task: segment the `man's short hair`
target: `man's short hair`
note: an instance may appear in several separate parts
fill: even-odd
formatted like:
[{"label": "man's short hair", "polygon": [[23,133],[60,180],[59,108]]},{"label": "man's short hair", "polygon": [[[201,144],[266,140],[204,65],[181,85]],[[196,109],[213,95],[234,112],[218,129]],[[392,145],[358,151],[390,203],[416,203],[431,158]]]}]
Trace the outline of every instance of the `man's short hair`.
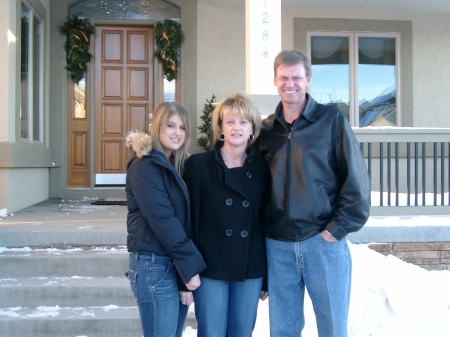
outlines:
[{"label": "man's short hair", "polygon": [[283,50],[279,52],[274,61],[274,76],[276,76],[277,70],[279,66],[284,65],[295,65],[300,63],[304,64],[306,76],[311,79],[312,73],[311,62],[308,56],[307,56],[302,52],[296,49],[290,49],[288,50]]}]

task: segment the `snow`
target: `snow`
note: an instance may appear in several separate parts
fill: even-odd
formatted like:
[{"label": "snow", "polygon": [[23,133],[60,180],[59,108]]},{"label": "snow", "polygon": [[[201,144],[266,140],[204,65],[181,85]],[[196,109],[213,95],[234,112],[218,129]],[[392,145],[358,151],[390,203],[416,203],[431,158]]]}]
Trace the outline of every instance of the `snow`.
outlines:
[{"label": "snow", "polygon": [[[352,289],[350,307],[348,332],[350,337],[448,337],[450,329],[450,271],[428,271],[412,264],[407,263],[391,255],[385,256],[372,250],[365,245],[349,243],[348,242],[353,262]],[[270,298],[265,301],[260,301],[257,320],[253,335],[259,337],[269,337],[269,322],[268,305]],[[305,313],[306,323],[302,337],[317,337],[316,323],[310,299],[307,297],[305,301]],[[48,307],[40,306],[26,317],[55,317],[60,313],[74,308]],[[399,219],[395,217],[371,219],[368,225],[373,221],[378,225],[398,225]],[[0,316],[21,317],[20,307],[0,309]],[[89,316],[94,317],[93,308],[75,308],[82,316]],[[197,330],[189,326],[184,330],[183,337],[196,337]],[[126,249],[122,246],[118,250],[99,247],[94,248],[107,254],[113,254]],[[2,247],[0,251],[30,251],[29,247],[10,249]],[[401,219],[405,225],[417,222],[417,217]],[[120,308],[114,305],[97,308],[105,312]],[[53,248],[47,248],[48,253],[55,253]],[[190,311],[194,312],[194,305],[190,305]],[[426,217],[420,217],[424,224]]]},{"label": "snow", "polygon": [[[428,271],[412,264],[407,263],[391,255],[385,256],[372,250],[365,245],[353,244],[348,242],[353,263],[352,288],[348,329],[350,337],[448,337],[450,333],[450,271]],[[257,322],[253,333],[255,337],[269,337],[269,321],[268,306],[270,295],[268,300],[259,302]],[[305,302],[305,313],[306,323],[302,337],[318,337],[314,314],[308,295]],[[183,333],[183,337],[195,337],[197,331],[188,326]],[[384,218],[385,226],[387,221],[393,220]]]},{"label": "snow", "polygon": [[[350,337],[448,337],[450,333],[450,271],[429,271],[403,261],[391,255],[385,256],[370,249],[365,245],[349,243],[353,264],[352,287],[348,329]],[[436,226],[450,227],[450,220],[448,216],[435,216],[431,218],[426,216],[411,216],[407,217],[371,217],[365,226],[385,227],[394,226],[404,226],[408,227],[423,226],[432,222]],[[269,337],[269,320],[268,307],[270,295],[268,300],[260,301],[257,320],[253,335],[259,337]],[[316,324],[311,302],[307,296],[305,300],[305,313],[306,323],[302,337],[317,337]],[[48,307],[40,306],[27,317],[53,317],[72,308]],[[91,247],[100,254],[122,254],[127,251],[125,246],[117,247]],[[19,306],[10,308],[0,308],[0,316],[21,317]],[[25,253],[37,250],[29,247],[11,248],[0,247],[0,253],[17,251]],[[93,308],[75,308],[85,316],[96,316]],[[195,337],[197,331],[188,325],[183,333],[183,337]],[[56,248],[41,249],[49,254],[62,254]],[[107,312],[118,308],[114,305],[102,307],[102,311]],[[72,248],[64,252],[74,254],[81,252],[81,248]],[[379,201],[379,195],[372,193],[372,203]],[[404,205],[406,199],[402,197],[399,203]],[[431,196],[426,195],[426,205]],[[194,312],[194,304],[189,311]],[[447,193],[444,200],[449,200]]]}]

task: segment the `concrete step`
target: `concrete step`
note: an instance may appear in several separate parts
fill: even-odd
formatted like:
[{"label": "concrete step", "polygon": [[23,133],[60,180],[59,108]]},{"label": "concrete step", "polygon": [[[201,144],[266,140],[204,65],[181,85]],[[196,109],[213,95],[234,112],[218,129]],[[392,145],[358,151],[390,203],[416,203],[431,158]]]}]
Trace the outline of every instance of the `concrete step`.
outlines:
[{"label": "concrete step", "polygon": [[92,307],[61,307],[57,306],[49,307],[24,308],[16,307],[0,309],[0,337],[7,337],[102,337],[142,337],[142,331],[137,307],[120,307],[111,305],[103,307],[98,306]]},{"label": "concrete step", "polygon": [[[50,200],[33,206],[15,214],[0,219],[0,337],[142,337],[142,332],[138,310],[129,284],[124,274],[128,269],[128,253],[126,249],[126,206],[93,206],[86,202],[55,202]],[[197,325],[192,305],[186,325],[196,329]]]},{"label": "concrete step", "polygon": [[122,277],[128,269],[128,254],[124,246],[106,248],[96,247],[88,249],[87,247],[68,249],[33,249],[29,248],[4,250],[0,252],[0,278],[48,277],[68,277],[79,276],[102,277]]},{"label": "concrete step", "polygon": [[0,247],[46,247],[51,246],[55,247],[78,246],[103,246],[126,245],[127,232],[126,227],[127,208],[123,206],[95,206],[88,202],[65,202],[50,199],[50,200],[31,206],[16,213],[0,218],[1,233],[0,238]]},{"label": "concrete step", "polygon": [[[137,307],[121,307],[110,305],[102,307],[98,306],[94,307],[76,307],[42,306],[34,308],[24,308],[18,307],[0,308],[0,337],[142,337],[142,330],[139,315]],[[194,313],[190,311],[187,318],[185,326],[193,329],[197,329],[197,324]]]},{"label": "concrete step", "polygon": [[[56,229],[54,230],[23,232],[24,233],[8,230],[2,230],[2,233],[0,237],[0,247],[24,247],[26,246],[47,247],[51,246],[56,247],[61,247],[86,245],[91,246],[114,245],[122,245],[126,244],[126,224],[124,223],[124,230],[97,230],[93,229],[85,230],[77,230],[64,232]],[[89,227],[90,224],[79,224],[81,229],[85,226]]]},{"label": "concrete step", "polygon": [[135,306],[136,304],[128,279],[124,276],[119,278],[115,277],[38,277],[6,279],[0,279],[0,302],[3,306],[12,304],[17,307],[57,306],[62,307],[101,306],[113,305],[122,306]]}]

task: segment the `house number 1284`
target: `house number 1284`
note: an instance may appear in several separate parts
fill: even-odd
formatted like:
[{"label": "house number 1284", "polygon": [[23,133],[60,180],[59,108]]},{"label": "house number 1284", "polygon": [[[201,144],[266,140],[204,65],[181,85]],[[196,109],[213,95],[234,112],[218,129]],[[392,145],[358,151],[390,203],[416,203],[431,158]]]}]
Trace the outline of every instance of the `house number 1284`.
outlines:
[{"label": "house number 1284", "polygon": [[[265,12],[262,12],[262,22],[263,26],[262,35],[262,41],[264,41],[263,49],[261,55],[262,55],[266,58],[268,58],[269,52],[268,54],[267,47],[267,42],[269,39],[269,33],[267,29],[264,29],[264,25],[270,24],[269,23],[269,14],[267,11],[263,11]],[[267,7],[266,0],[264,0],[264,7]]]}]

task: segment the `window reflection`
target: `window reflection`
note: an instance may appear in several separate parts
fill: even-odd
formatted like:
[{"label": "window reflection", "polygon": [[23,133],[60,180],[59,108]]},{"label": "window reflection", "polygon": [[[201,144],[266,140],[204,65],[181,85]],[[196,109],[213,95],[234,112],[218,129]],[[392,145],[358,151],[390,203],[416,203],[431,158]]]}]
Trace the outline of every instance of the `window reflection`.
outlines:
[{"label": "window reflection", "polygon": [[166,76],[164,74],[164,89],[163,87],[164,94],[163,92],[164,97],[164,101],[169,102],[174,102],[176,99],[176,79],[172,80],[173,81],[168,81]]},{"label": "window reflection", "polygon": [[397,89],[397,62],[396,37],[388,36],[375,36],[365,33],[345,33],[334,36],[320,35],[311,35],[311,59],[312,67],[311,94],[319,103],[334,105],[345,114],[353,126],[397,126],[397,120],[398,110],[396,97]]},{"label": "window reflection", "polygon": [[78,82],[78,84],[74,84],[74,106],[73,117],[81,119],[86,118],[86,92],[85,77]]},{"label": "window reflection", "polygon": [[28,88],[29,78],[29,21],[30,11],[22,2],[21,13],[21,107],[20,111],[21,129],[21,138],[27,139],[29,135],[28,120],[28,112],[29,92]]},{"label": "window reflection", "polygon": [[396,63],[395,38],[359,37],[358,42],[359,49],[358,82],[359,112],[359,126],[396,126]]},{"label": "window reflection", "polygon": [[314,99],[323,104],[330,104],[335,106],[345,114],[347,118],[350,118],[349,101],[350,103],[350,93],[349,89],[350,85],[349,41],[349,37],[339,37],[315,36],[311,38],[312,54],[311,58],[313,78],[312,76],[311,94]]}]

